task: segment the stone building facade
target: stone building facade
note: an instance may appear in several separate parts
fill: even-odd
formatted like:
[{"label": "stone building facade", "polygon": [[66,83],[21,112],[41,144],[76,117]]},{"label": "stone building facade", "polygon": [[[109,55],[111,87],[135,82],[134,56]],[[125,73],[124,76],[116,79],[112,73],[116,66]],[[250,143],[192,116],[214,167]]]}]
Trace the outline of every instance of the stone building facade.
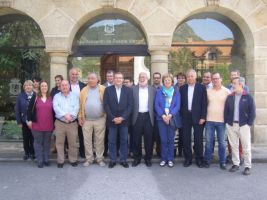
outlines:
[{"label": "stone building facade", "polygon": [[236,33],[236,39],[241,33],[244,37],[240,42],[241,47],[245,41],[243,48],[246,55],[246,78],[252,93],[255,98],[257,109],[257,118],[255,123],[253,139],[255,143],[262,143],[267,144],[267,102],[267,28],[267,0],[0,0],[0,15],[13,14],[27,15],[37,22],[41,29],[45,40],[45,49],[51,58],[50,71],[51,82],[52,84],[54,75],[59,74],[67,75],[67,57],[71,54],[73,41],[76,34],[83,25],[91,19],[103,14],[114,13],[118,13],[135,22],[142,30],[146,38],[148,47],[148,51],[151,57],[151,69],[152,73],[158,71],[165,74],[168,70],[168,55],[171,48],[173,32],[183,22],[193,16],[200,15],[204,13],[216,13],[220,16],[224,16],[230,28],[233,23],[240,29],[240,33]]}]

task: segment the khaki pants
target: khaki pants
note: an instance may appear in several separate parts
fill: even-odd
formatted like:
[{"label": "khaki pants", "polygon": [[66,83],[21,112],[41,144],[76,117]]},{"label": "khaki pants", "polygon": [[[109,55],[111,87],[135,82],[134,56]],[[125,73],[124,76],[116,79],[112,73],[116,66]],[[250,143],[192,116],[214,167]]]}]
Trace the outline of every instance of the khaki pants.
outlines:
[{"label": "khaki pants", "polygon": [[77,147],[78,148],[76,140],[77,140],[78,130],[77,126],[78,128],[77,122],[74,122],[69,124],[61,122],[58,120],[56,120],[55,123],[56,142],[57,154],[57,162],[61,164],[64,163],[64,153],[65,137],[67,137],[68,143],[68,157],[70,162],[72,163],[77,161],[78,157],[77,153],[78,153]]},{"label": "khaki pants", "polygon": [[228,132],[228,139],[232,148],[232,158],[233,164],[239,166],[240,162],[239,151],[239,139],[240,139],[243,150],[244,166],[250,168],[251,168],[251,136],[250,127],[247,125],[242,126],[240,127],[238,123],[234,123],[233,126],[231,126],[227,124],[226,125]]},{"label": "khaki pants", "polygon": [[[104,117],[102,117],[96,120],[86,120],[83,126],[82,125],[84,139],[85,151],[86,161],[91,163],[94,161],[93,148],[93,147],[95,148],[96,156],[96,161],[99,162],[103,161],[104,145],[105,134],[106,124],[106,118]],[[93,139],[94,141],[94,146],[93,145]],[[93,136],[94,133],[94,138]]]}]

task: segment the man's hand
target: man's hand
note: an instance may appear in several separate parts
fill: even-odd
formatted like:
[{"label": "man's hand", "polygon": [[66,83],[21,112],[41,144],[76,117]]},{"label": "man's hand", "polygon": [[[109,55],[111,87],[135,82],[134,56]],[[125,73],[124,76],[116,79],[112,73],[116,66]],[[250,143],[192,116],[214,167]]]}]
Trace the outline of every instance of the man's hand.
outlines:
[{"label": "man's hand", "polygon": [[80,119],[78,121],[80,126],[83,126],[84,124],[84,120]]},{"label": "man's hand", "polygon": [[199,124],[202,125],[205,123],[205,119],[200,119]]},{"label": "man's hand", "polygon": [[27,124],[27,125],[31,130],[32,128],[32,121],[28,121]]},{"label": "man's hand", "polygon": [[66,114],[64,117],[65,121],[68,122],[68,123],[72,121],[72,116],[70,114]]}]

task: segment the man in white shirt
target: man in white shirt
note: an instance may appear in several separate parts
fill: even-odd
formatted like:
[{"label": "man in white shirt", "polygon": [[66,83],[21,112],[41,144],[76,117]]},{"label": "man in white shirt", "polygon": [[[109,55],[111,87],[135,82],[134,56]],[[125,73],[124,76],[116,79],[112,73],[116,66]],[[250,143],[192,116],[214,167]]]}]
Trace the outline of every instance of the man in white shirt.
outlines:
[{"label": "man in white shirt", "polygon": [[142,135],[144,135],[145,161],[145,165],[149,167],[152,165],[151,160],[153,152],[153,136],[154,114],[154,101],[155,93],[156,89],[149,85],[148,84],[148,75],[144,72],[139,73],[139,81],[138,85],[133,87],[133,115],[132,119],[133,129],[133,152],[134,160],[131,166],[136,167],[141,162],[142,154]]}]

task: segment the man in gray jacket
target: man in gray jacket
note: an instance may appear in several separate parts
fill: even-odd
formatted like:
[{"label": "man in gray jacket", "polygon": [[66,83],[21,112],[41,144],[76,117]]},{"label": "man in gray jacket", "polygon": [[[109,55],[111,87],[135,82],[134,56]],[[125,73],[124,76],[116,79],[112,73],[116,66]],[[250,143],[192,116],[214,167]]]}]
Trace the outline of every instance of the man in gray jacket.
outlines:
[{"label": "man in gray jacket", "polygon": [[144,136],[145,158],[144,156],[146,166],[150,167],[152,165],[151,160],[153,152],[153,136],[154,114],[154,104],[155,90],[152,86],[148,85],[148,75],[144,71],[139,74],[139,84],[133,87],[133,112],[132,116],[133,132],[133,152],[134,160],[131,166],[135,167],[140,164],[142,156],[142,133]]}]

